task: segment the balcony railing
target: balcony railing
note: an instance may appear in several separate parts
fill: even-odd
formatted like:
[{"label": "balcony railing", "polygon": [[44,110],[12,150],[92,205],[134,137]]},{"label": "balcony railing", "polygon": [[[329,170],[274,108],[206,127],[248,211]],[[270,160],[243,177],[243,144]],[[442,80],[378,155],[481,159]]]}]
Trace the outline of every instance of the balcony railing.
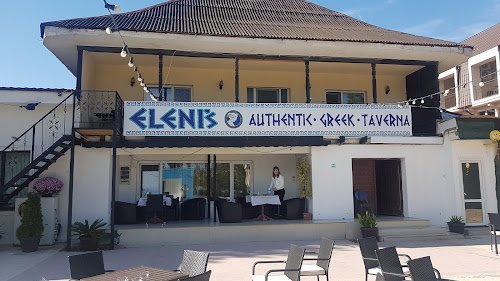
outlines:
[{"label": "balcony railing", "polygon": [[498,81],[496,77],[496,72],[492,78],[487,80],[480,83],[474,84],[473,88],[474,92],[474,100],[477,101],[493,96],[497,95],[499,94],[498,87]]},{"label": "balcony railing", "polygon": [[77,108],[79,112],[76,117],[75,123],[75,127],[81,129],[112,129],[116,128],[121,133],[123,125],[122,119],[123,113],[123,101],[118,93],[114,91],[81,91],[77,104]]}]

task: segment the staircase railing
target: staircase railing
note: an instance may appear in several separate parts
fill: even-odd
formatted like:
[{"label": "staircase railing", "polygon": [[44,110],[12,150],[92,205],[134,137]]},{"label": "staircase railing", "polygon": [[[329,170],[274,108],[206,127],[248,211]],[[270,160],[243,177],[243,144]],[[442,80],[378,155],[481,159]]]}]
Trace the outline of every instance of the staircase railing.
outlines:
[{"label": "staircase railing", "polygon": [[[19,136],[15,138],[12,142],[0,151],[0,198],[15,187],[5,185],[15,178],[21,171],[26,170],[31,163],[50,148],[64,136],[70,136],[72,133],[72,126],[74,123],[76,129],[82,128],[89,129],[104,129],[122,131],[123,101],[117,92],[105,91],[74,91],[66,97],[59,103]],[[73,115],[72,107],[74,104],[76,107]],[[14,126],[16,116],[12,116]],[[15,182],[22,184],[21,180]]]}]

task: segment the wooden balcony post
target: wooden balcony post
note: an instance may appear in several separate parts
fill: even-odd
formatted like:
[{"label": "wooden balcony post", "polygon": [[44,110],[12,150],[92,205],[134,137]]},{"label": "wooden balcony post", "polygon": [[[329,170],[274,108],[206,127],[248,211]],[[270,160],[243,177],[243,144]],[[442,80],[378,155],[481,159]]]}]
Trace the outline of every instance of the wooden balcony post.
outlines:
[{"label": "wooden balcony post", "polygon": [[159,54],[161,55],[158,55],[158,63],[159,61],[158,68],[158,88],[159,98],[158,96],[159,101],[167,100],[166,99],[166,97],[163,97],[163,55]]},{"label": "wooden balcony post", "polygon": [[311,89],[310,80],[310,62],[311,61],[307,60],[305,62],[305,71],[306,93],[306,103],[311,103],[311,98],[310,87]]},{"label": "wooden balcony post", "polygon": [[239,59],[237,56],[235,59],[235,102],[239,102]]}]

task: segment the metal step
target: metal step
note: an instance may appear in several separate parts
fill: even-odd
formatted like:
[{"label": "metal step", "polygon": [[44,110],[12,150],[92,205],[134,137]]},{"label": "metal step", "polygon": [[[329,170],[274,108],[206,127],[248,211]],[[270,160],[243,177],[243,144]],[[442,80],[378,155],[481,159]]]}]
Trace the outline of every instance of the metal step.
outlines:
[{"label": "metal step", "polygon": [[387,242],[388,241],[396,242],[397,241],[409,241],[430,240],[444,240],[463,239],[466,237],[465,236],[461,234],[446,232],[448,233],[442,234],[430,234],[426,235],[422,234],[418,235],[404,235],[384,236],[380,236],[381,241]]}]

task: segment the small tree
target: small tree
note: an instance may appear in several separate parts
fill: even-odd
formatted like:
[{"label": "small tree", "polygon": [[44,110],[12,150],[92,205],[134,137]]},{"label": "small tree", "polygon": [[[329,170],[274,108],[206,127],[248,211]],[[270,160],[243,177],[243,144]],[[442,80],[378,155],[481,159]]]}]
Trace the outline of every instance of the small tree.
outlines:
[{"label": "small tree", "polygon": [[312,196],[311,173],[310,161],[309,157],[305,156],[301,157],[296,160],[296,173],[297,181],[299,182],[300,186],[300,197],[303,198],[311,198]]},{"label": "small tree", "polygon": [[44,229],[43,222],[43,215],[42,217],[40,198],[37,194],[30,192],[28,194],[28,198],[21,209],[21,224],[16,231],[16,235],[18,239],[26,238],[41,237]]}]

